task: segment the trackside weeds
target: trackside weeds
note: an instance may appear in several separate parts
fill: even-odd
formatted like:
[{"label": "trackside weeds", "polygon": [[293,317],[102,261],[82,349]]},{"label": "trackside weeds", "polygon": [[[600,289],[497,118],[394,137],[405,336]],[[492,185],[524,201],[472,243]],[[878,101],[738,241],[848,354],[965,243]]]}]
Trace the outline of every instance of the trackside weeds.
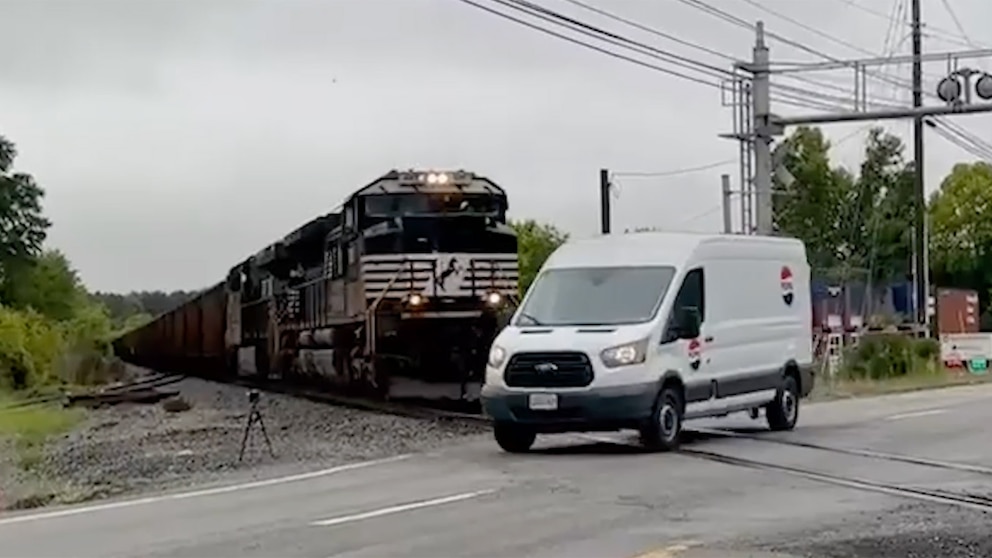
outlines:
[{"label": "trackside weeds", "polygon": [[53,436],[26,458],[9,436],[0,436],[0,509],[22,509],[56,503],[69,503],[134,492],[175,488],[209,482],[232,475],[251,476],[305,467],[326,466],[436,448],[487,432],[483,426],[451,421],[436,421],[380,414],[332,406],[277,394],[263,394],[260,408],[276,457],[268,455],[260,430],[253,428],[243,463],[237,461],[249,409],[245,388],[188,378],[168,389],[178,391],[191,408],[184,411],[167,410],[160,404],[125,404],[82,412],[81,421],[64,434]]}]

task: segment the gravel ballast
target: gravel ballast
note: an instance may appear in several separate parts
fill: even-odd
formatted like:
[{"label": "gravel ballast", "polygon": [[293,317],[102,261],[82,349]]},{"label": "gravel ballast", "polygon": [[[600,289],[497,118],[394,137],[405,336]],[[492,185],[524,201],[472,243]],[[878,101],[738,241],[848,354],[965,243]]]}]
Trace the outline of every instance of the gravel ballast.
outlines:
[{"label": "gravel ballast", "polygon": [[180,391],[180,397],[191,405],[187,411],[171,412],[162,404],[125,404],[89,411],[84,422],[68,434],[49,443],[35,474],[25,475],[0,457],[0,489],[4,489],[7,508],[31,507],[51,502],[73,501],[147,490],[159,490],[206,483],[229,477],[258,476],[429,450],[484,433],[483,425],[455,421],[410,418],[345,408],[272,393],[263,393],[259,406],[275,455],[269,455],[260,427],[253,426],[242,463],[238,459],[250,407],[245,388],[190,378],[166,389]]}]

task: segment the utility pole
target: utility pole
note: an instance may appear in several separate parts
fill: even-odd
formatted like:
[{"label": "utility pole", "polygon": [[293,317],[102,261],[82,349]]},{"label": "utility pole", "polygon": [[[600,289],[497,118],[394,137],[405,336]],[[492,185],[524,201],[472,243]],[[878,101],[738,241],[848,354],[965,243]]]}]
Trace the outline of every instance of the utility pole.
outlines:
[{"label": "utility pole", "polygon": [[602,234],[610,234],[611,223],[610,190],[611,186],[610,182],[608,169],[600,169],[600,195],[601,217],[601,230]]},{"label": "utility pole", "polygon": [[721,174],[722,196],[723,230],[726,235],[732,233],[731,206],[731,184],[729,174]]},{"label": "utility pole", "polygon": [[[923,60],[948,60],[956,64],[959,59],[992,55],[992,49],[922,55],[922,26],[920,12],[920,0],[912,0],[913,32],[913,54],[909,56],[896,56],[855,60],[834,60],[818,64],[807,65],[802,69],[771,69],[768,49],[765,43],[763,22],[755,22],[756,38],[752,62],[738,62],[735,66],[750,73],[751,117],[740,120],[752,124],[751,128],[720,136],[752,146],[754,155],[753,180],[755,199],[754,214],[757,234],[772,234],[774,222],[771,185],[775,164],[770,158],[771,138],[785,134],[785,127],[793,126],[889,120],[914,119],[915,220],[913,249],[917,321],[924,326],[930,317],[927,309],[929,289],[926,216],[923,183],[924,168],[923,155],[923,123],[927,117],[967,114],[992,113],[992,82],[992,78],[982,77],[976,82],[971,82],[971,76],[985,73],[965,68],[953,71],[938,86],[937,96],[944,102],[944,106],[923,106],[922,65]],[[814,70],[860,68],[863,74],[868,65],[911,63],[913,67],[913,107],[783,117],[770,113],[770,76],[774,73],[795,73]],[[976,96],[986,103],[972,102],[972,87]]]},{"label": "utility pole", "polygon": [[756,235],[773,235],[773,213],[770,136],[762,131],[768,128],[770,117],[770,84],[769,51],[765,42],[763,21],[756,24],[756,41],[753,50],[752,66],[748,69],[753,73],[752,102],[753,128],[755,132],[754,151],[755,172],[754,177]]},{"label": "utility pole", "polygon": [[[915,306],[917,322],[922,327],[928,323],[929,278],[929,269],[927,253],[926,216],[924,181],[924,117],[919,115],[914,118],[913,126],[914,144],[914,216],[914,283],[916,294],[916,302]],[[912,47],[913,61],[912,65],[913,107],[919,110],[923,105],[922,76],[922,35],[921,0],[911,0],[912,33]]]}]

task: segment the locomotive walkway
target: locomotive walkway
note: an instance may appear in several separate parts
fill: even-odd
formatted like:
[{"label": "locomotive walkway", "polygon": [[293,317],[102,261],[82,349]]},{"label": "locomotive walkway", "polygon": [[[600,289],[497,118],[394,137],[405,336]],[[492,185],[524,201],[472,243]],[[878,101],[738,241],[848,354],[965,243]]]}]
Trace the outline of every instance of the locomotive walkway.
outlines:
[{"label": "locomotive walkway", "polygon": [[[0,547],[4,556],[131,556],[135,557],[228,556],[254,557],[557,556],[649,557],[799,556],[805,544],[818,544],[813,534],[830,530],[833,548],[854,550],[832,556],[904,556],[911,551],[944,556],[992,555],[992,545],[981,512],[814,481],[777,472],[716,463],[685,454],[641,454],[620,434],[548,438],[534,455],[504,455],[488,440],[453,447],[433,454],[410,455],[281,477],[201,489],[197,491],[0,517]],[[761,435],[837,448],[862,448],[992,468],[992,449],[986,433],[992,414],[992,387],[980,386],[806,406],[798,430],[783,436]],[[989,481],[964,467],[954,470],[739,438],[690,441],[687,449],[716,452],[859,478],[975,494]],[[905,545],[939,544],[972,544],[972,554],[955,554],[955,549]],[[708,422],[707,426],[755,426],[744,418]],[[851,538],[873,538],[870,542],[848,543]],[[885,533],[910,533],[886,540]],[[744,549],[765,547],[759,554]]]}]

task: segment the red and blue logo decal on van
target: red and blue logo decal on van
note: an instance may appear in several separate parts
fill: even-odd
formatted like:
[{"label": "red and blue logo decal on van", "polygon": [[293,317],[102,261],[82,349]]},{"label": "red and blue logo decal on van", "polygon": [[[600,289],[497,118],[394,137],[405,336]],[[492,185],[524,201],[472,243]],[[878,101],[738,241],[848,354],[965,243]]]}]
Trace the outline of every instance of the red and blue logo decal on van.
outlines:
[{"label": "red and blue logo decal on van", "polygon": [[794,300],[794,284],[792,270],[787,266],[782,266],[780,274],[780,285],[783,300],[787,306],[791,306]]},{"label": "red and blue logo decal on van", "polygon": [[701,360],[702,346],[698,339],[693,339],[689,341],[687,349],[689,365],[694,370],[698,370]]}]

